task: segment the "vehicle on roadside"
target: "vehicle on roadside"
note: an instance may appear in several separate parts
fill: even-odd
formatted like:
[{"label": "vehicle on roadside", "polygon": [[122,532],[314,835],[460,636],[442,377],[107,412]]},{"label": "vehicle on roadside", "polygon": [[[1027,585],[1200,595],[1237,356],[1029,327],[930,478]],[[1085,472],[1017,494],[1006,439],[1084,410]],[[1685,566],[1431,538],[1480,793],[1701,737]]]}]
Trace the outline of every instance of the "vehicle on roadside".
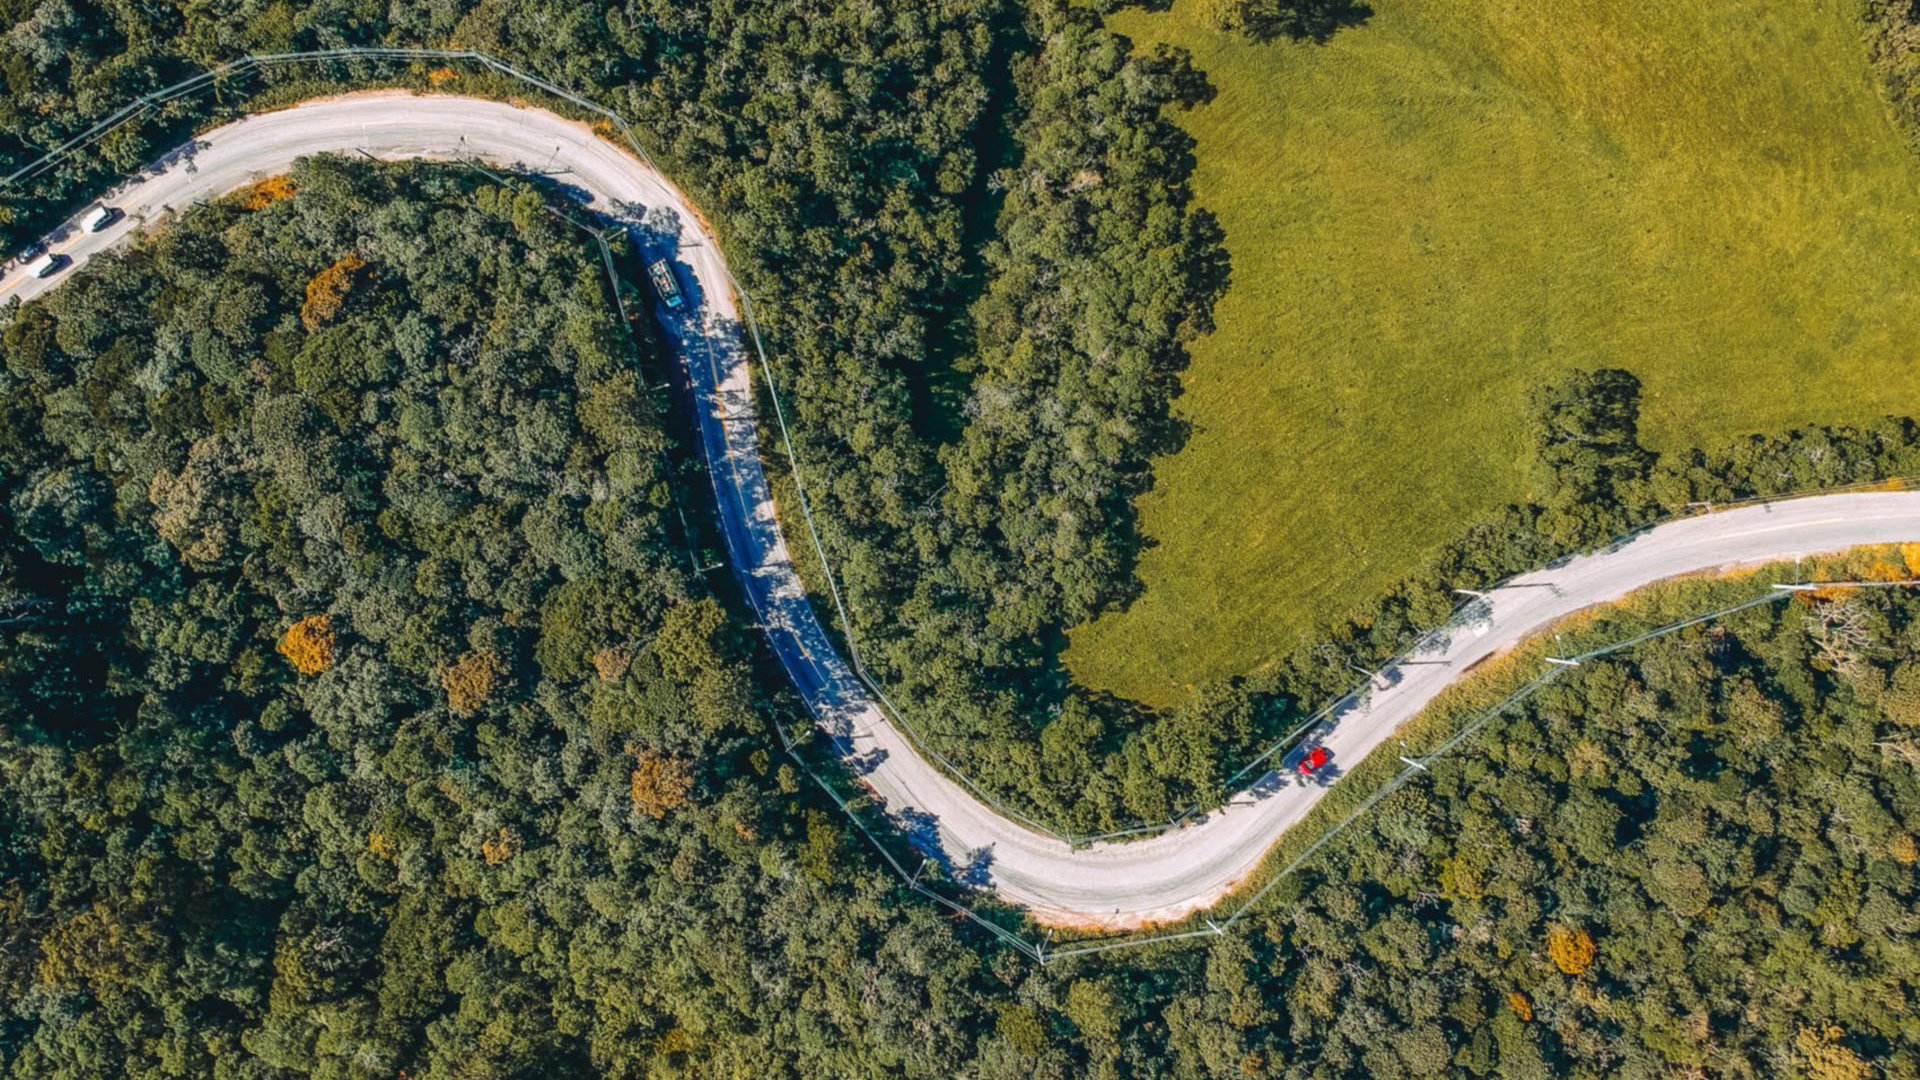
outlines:
[{"label": "vehicle on roadside", "polygon": [[43,252],[24,264],[23,271],[34,278],[45,279],[65,268],[69,260],[63,255],[49,252]]},{"label": "vehicle on roadside", "polygon": [[102,204],[95,207],[87,213],[82,222],[83,229],[90,233],[97,233],[104,229],[117,220],[121,216],[121,212],[116,208]]},{"label": "vehicle on roadside", "polygon": [[1297,766],[1299,773],[1303,776],[1310,776],[1315,774],[1331,761],[1331,753],[1326,747],[1315,747],[1300,760]]},{"label": "vehicle on roadside", "polygon": [[681,310],[684,306],[684,299],[670,265],[665,259],[656,259],[647,266],[651,281],[662,302],[671,310]]}]

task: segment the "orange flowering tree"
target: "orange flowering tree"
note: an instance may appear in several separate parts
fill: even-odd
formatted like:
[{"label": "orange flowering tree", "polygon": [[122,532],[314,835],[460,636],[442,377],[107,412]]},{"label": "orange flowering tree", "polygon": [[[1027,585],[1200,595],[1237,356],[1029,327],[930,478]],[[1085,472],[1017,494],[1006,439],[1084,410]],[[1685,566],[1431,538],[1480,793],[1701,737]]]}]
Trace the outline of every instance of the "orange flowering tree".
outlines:
[{"label": "orange flowering tree", "polygon": [[287,630],[278,647],[278,651],[289,661],[297,672],[303,675],[317,675],[332,667],[335,660],[336,639],[329,614],[319,614],[305,617],[295,623]]},{"label": "orange flowering tree", "polygon": [[502,827],[497,833],[482,839],[482,852],[485,863],[490,866],[497,866],[511,859],[521,849],[521,843],[518,837],[509,829]]},{"label": "orange flowering tree", "polygon": [[282,175],[265,178],[240,190],[236,195],[237,201],[242,208],[249,211],[258,211],[277,202],[290,198],[296,193],[296,187],[290,177]]},{"label": "orange flowering tree", "polygon": [[1550,958],[1567,975],[1580,975],[1591,965],[1595,955],[1595,946],[1591,936],[1586,930],[1575,930],[1556,925],[1548,929],[1548,950]]},{"label": "orange flowering tree", "polygon": [[631,779],[631,796],[635,809],[653,819],[663,819],[670,811],[689,805],[693,779],[685,763],[664,757],[650,751],[638,757]]},{"label": "orange flowering tree", "polygon": [[309,329],[315,329],[332,321],[337,315],[367,264],[357,253],[349,252],[308,282],[301,312],[302,323]]},{"label": "orange flowering tree", "polygon": [[490,698],[500,677],[504,674],[504,666],[494,653],[482,650],[470,652],[441,668],[441,683],[447,694],[449,707],[454,714],[464,716],[473,714]]}]

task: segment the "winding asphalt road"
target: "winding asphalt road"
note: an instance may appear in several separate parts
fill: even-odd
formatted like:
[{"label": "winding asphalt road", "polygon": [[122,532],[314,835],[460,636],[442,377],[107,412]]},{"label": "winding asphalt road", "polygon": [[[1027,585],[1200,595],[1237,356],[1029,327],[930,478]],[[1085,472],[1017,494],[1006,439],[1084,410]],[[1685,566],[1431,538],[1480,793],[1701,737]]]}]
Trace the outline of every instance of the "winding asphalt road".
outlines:
[{"label": "winding asphalt road", "polygon": [[[382,92],[332,98],[257,116],[214,130],[124,183],[106,199],[127,216],[97,234],[69,224],[47,242],[72,263],[47,280],[32,279],[15,265],[0,276],[0,299],[30,299],[73,275],[87,258],[163,221],[171,212],[286,170],[299,156],[363,152],[379,158],[481,159],[493,165],[552,173],[592,209],[629,225],[647,255],[671,258],[690,297],[685,312],[658,311],[700,403],[699,425],[732,563],[777,655],[820,723],[880,800],[930,856],[979,879],[1047,924],[1132,928],[1180,918],[1215,904],[1256,868],[1265,852],[1324,795],[1337,773],[1311,784],[1294,781],[1290,758],[1219,810],[1157,837],[1076,849],[998,815],[926,760],[878,708],[826,636],[790,562],[760,459],[746,344],[730,276],[712,235],[688,200],[655,169],[581,125],[547,112],[472,98]],[[1886,542],[1920,541],[1920,491],[1822,496],[1703,515],[1661,526],[1621,546],[1517,579],[1474,605],[1462,622],[1382,672],[1383,685],[1337,712],[1309,738],[1350,768],[1477,663],[1524,641],[1572,613],[1676,575]]]}]

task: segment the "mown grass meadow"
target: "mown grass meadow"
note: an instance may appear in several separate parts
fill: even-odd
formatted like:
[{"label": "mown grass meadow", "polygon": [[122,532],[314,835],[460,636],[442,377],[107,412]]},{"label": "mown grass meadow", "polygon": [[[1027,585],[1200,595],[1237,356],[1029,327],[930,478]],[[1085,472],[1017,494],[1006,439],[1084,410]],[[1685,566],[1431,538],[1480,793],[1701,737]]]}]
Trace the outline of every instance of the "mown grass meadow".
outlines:
[{"label": "mown grass meadow", "polygon": [[1159,704],[1178,699],[1186,683],[1252,669],[1303,638],[1319,620],[1361,606],[1476,518],[1529,492],[1527,391],[1575,367],[1625,366],[1645,383],[1644,438],[1656,448],[1708,445],[1743,433],[1919,412],[1914,342],[1920,341],[1920,171],[1881,103],[1853,0],[1785,4],[1730,0],[1377,0],[1373,17],[1321,44],[1255,44],[1205,28],[1185,0],[1166,13],[1124,12],[1113,20],[1143,48],[1162,40],[1188,49],[1218,95],[1180,120],[1196,139],[1198,199],[1223,223],[1234,270],[1213,334],[1198,342],[1177,410],[1193,427],[1186,448],[1158,465],[1156,489],[1142,499],[1145,595],[1128,609],[1075,631],[1066,661],[1080,682]]}]

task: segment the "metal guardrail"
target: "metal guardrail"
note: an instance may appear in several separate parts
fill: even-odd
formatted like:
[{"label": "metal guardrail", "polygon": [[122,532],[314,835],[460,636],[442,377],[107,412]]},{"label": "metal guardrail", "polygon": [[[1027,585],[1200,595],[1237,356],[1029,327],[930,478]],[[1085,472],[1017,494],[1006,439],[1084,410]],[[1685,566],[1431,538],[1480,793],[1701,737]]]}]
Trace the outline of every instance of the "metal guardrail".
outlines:
[{"label": "metal guardrail", "polygon": [[347,47],[294,53],[250,54],[141,96],[27,164],[0,179],[0,191],[21,180],[33,178],[76,151],[87,148],[118,127],[135,120],[151,108],[217,84],[222,78],[264,68],[358,59],[365,60],[472,62],[520,81],[613,122],[635,154],[652,168],[654,163],[621,115],[599,104],[479,51],[418,48]]},{"label": "metal guardrail", "polygon": [[[332,49],[301,53],[249,55],[142,96],[1,179],[0,191],[43,174],[58,162],[88,148],[113,131],[139,119],[156,106],[217,85],[224,78],[266,68],[344,60],[470,62],[519,81],[610,121],[639,160],[656,169],[657,165],[637,139],[630,124],[616,112],[476,50],[369,48]],[[813,768],[784,724],[776,718],[773,725],[786,753],[833,802],[910,890],[966,919],[1032,959],[1043,960],[1043,948],[985,917],[978,908],[937,892],[917,873],[910,873],[889,846],[865,821],[837,787]],[[723,260],[722,267],[737,297],[775,408],[784,447],[800,494],[809,536],[827,574],[832,598],[844,624],[851,626],[806,499],[799,463],[779,400],[772,367],[746,291]],[[916,745],[985,799],[993,799],[915,735]],[[855,672],[877,695],[882,693],[869,680],[856,658]]]},{"label": "metal guardrail", "polygon": [[[1289,876],[1380,801],[1567,670],[1557,665],[1472,720],[1414,766],[1401,770],[1315,840],[1221,922],[1208,921],[1207,928],[1137,934],[1120,940],[1050,949],[1046,939],[1031,941],[984,916],[978,907],[938,893],[905,866],[838,788],[809,764],[799,743],[777,718],[773,724],[785,751],[851,821],[907,888],[979,926],[1038,963],[1224,934]],[[246,56],[140,97],[0,180],[0,191],[33,178],[157,106],[217,85],[222,78],[261,69],[344,60],[469,62],[521,82],[611,122],[638,160],[658,169],[621,114],[479,51],[369,47]],[[820,538],[768,355],[747,293],[722,260],[722,266],[737,297],[763,373],[811,542],[841,623],[853,671],[920,751],[1001,815],[1074,846],[1165,832],[1219,805],[1197,803],[1165,823],[1147,823],[1098,834],[1077,834],[1052,828],[987,792],[929,743],[867,670],[854,637],[855,626]],[[1229,790],[1344,705],[1360,700],[1371,680],[1324,706],[1268,745],[1222,785]],[[1673,624],[1582,653],[1578,660],[1598,658],[1689,627],[1792,595],[1780,592]],[[1891,481],[1883,480],[1742,499],[1703,507],[1707,510],[1882,487]],[[1583,550],[1597,551],[1621,544],[1665,522],[1696,516],[1695,505]],[[1878,587],[1920,584],[1916,582],[1819,582],[1826,587]],[[1460,603],[1440,626],[1425,631],[1423,642],[1458,618],[1470,605]],[[1490,592],[1519,574],[1484,588]]]},{"label": "metal guardrail", "polygon": [[[720,263],[738,299],[763,374],[809,539],[841,626],[851,669],[891,722],[903,730],[918,751],[979,800],[1004,817],[1075,848],[1160,834],[1220,807],[1242,781],[1339,710],[1364,699],[1371,680],[1362,680],[1275,738],[1222,784],[1223,799],[1196,802],[1163,822],[1137,822],[1104,832],[1082,833],[1057,827],[1009,803],[974,780],[960,765],[944,754],[892,698],[866,665],[857,638],[857,628],[821,538],[774,375],[774,368],[759,331],[750,297],[723,259]],[[223,76],[264,68],[349,59],[470,62],[525,83],[605,119],[617,127],[628,147],[648,166],[658,168],[621,114],[479,51],[418,48],[350,47],[297,53],[251,54],[137,99],[35,161],[0,180],[0,191],[22,177],[37,175],[55,161],[89,145],[153,106],[214,85]],[[1663,523],[1720,509],[1881,486],[1887,479],[1690,506],[1581,551],[1604,551]],[[1439,626],[1427,629],[1413,649],[1458,618],[1471,605],[1459,604]],[[1484,592],[1497,590],[1519,574],[1482,587]],[[1920,478],[1894,478],[1906,483]]]},{"label": "metal guardrail", "polygon": [[1767,595],[1676,622],[1576,654],[1566,663],[1553,665],[1491,707],[1475,715],[1428,753],[1412,760],[1372,792],[1341,820],[1332,824],[1221,921],[1207,920],[1207,928],[1061,948],[1042,955],[1041,962],[1147,946],[1169,941],[1224,934],[1261,903],[1277,887],[1369,811],[1412,780],[1431,772],[1432,765],[1450,756],[1493,722],[1584,663],[1627,651],[1652,640],[1761,606],[1778,603],[1807,588],[1891,588],[1920,586],[1920,578],[1897,581],[1829,581],[1791,587],[1777,586]]}]

